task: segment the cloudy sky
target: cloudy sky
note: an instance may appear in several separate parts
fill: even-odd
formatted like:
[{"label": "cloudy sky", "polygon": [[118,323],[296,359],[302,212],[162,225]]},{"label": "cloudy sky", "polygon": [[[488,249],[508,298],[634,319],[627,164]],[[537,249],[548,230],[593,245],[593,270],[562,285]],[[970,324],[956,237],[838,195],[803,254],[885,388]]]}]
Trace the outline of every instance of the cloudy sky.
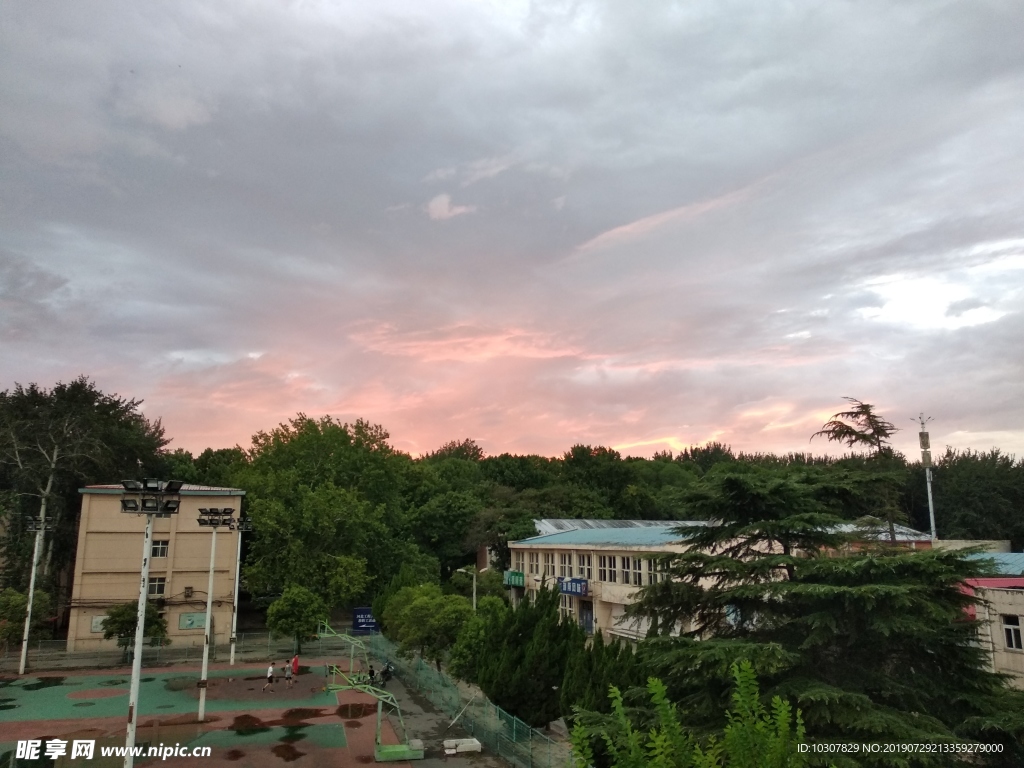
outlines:
[{"label": "cloudy sky", "polygon": [[416,454],[455,438],[473,437],[488,451],[560,453],[576,442],[611,445],[636,456],[717,439],[744,450],[826,450],[807,439],[848,395],[870,402],[904,430],[895,445],[916,452],[915,414],[931,414],[933,444],[1024,453],[1024,8],[1018,0],[943,2],[539,2],[431,0],[368,3],[255,1],[73,2],[14,0],[0,4],[0,388],[90,375],[103,390],[144,399],[147,415],[161,417],[176,448],[229,447],[300,412],[383,423],[396,446]]}]

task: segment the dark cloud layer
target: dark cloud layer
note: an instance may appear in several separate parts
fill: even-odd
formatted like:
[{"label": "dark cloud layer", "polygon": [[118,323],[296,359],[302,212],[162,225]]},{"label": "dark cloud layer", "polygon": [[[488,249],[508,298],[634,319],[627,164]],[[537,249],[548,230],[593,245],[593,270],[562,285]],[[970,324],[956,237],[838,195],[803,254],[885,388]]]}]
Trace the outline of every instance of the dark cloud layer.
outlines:
[{"label": "dark cloud layer", "polygon": [[716,438],[748,450],[805,450],[808,437],[848,394],[869,400],[906,430],[898,444],[913,450],[911,415],[932,414],[935,443],[1024,452],[1024,406],[1020,401],[1024,295],[1024,7],[1015,2],[775,4],[761,1],[633,6],[610,2],[216,3],[10,3],[0,11],[0,386],[91,374],[103,388],[142,398],[184,448],[230,445],[301,410],[383,422],[403,449],[422,452],[452,437],[474,436],[489,450],[557,452],[577,441],[612,444],[639,455]]}]

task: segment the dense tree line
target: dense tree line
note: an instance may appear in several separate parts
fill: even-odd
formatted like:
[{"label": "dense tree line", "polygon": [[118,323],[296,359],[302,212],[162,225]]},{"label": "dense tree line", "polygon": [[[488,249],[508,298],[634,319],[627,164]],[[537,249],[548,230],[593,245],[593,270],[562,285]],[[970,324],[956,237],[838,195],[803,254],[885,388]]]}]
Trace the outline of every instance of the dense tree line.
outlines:
[{"label": "dense tree line", "polygon": [[[38,517],[42,500],[55,530],[45,536],[39,587],[53,595],[57,614],[65,605],[77,534],[81,485],[147,475],[246,489],[245,507],[255,523],[255,534],[246,540],[244,583],[250,593],[269,602],[293,584],[308,588],[331,609],[379,596],[405,563],[435,573],[430,579],[469,596],[469,579],[453,573],[473,561],[477,547],[492,546],[502,567],[508,567],[508,541],[532,535],[534,518],[558,517],[674,520],[703,514],[684,501],[692,489],[721,474],[757,470],[784,475],[798,469],[816,473],[830,513],[849,521],[869,516],[926,530],[928,517],[922,467],[878,442],[864,444],[869,451],[838,457],[736,453],[718,442],[646,459],[624,456],[609,447],[574,445],[560,457],[487,455],[470,439],[452,441],[418,459],[393,449],[385,428],[359,420],[350,424],[301,414],[271,430],[254,434],[250,446],[207,450],[195,456],[181,449],[169,450],[162,424],[143,415],[140,401],[104,393],[85,377],[49,388],[19,385],[0,394],[0,551],[3,565],[0,588],[25,589],[34,537],[26,530],[26,517]],[[993,451],[948,451],[936,461],[934,489],[939,532],[944,537],[1011,539],[1015,550],[1024,546],[1024,461]]]}]

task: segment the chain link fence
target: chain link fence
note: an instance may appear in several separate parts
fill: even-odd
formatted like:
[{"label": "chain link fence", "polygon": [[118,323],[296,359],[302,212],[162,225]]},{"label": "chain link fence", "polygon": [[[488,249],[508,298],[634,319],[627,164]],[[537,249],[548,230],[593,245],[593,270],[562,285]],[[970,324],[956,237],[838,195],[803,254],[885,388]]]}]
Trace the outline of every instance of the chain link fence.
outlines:
[{"label": "chain link fence", "polygon": [[398,655],[397,646],[381,635],[376,634],[365,638],[370,653],[381,661],[389,661],[396,667],[396,673],[406,685],[416,689],[435,705],[453,719],[460,714],[459,723],[488,750],[520,768],[570,768],[573,764],[570,744],[554,740],[491,702],[481,694],[474,696],[466,687],[461,687],[447,675],[419,658],[405,659]]},{"label": "chain link fence", "polygon": [[[34,640],[29,643],[26,668],[30,671],[48,671],[126,666],[131,658],[120,649],[103,648],[68,652],[65,640]],[[297,651],[294,637],[276,636],[269,632],[239,632],[236,641],[236,660],[240,662],[264,661],[289,658]],[[156,667],[179,663],[194,663],[201,660],[203,653],[203,641],[177,642],[160,646],[150,646],[147,638],[143,649],[142,662],[143,667]],[[347,648],[339,638],[321,637],[303,642],[303,652],[311,654],[321,654]],[[0,645],[0,672],[17,671],[20,662],[21,642]],[[226,662],[230,655],[230,644],[223,643],[211,646],[211,661]]]}]

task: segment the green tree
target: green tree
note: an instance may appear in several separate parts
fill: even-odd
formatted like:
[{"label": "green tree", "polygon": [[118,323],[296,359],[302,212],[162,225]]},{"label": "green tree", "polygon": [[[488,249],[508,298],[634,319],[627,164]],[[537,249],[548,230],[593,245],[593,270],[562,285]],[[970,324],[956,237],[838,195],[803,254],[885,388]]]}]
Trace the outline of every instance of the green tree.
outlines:
[{"label": "green tree", "polygon": [[463,563],[472,551],[467,542],[467,536],[474,520],[482,509],[482,504],[474,494],[464,491],[448,491],[431,499],[413,512],[411,519],[415,539],[423,550],[438,558],[444,576],[449,577],[452,572]]},{"label": "green tree", "polygon": [[[984,648],[978,643],[977,626],[965,613],[973,601],[961,585],[984,572],[984,566],[956,552],[887,549],[851,553],[845,550],[813,480],[818,473],[758,470],[706,478],[691,498],[692,508],[719,523],[678,529],[689,548],[685,553],[669,557],[671,579],[645,588],[630,613],[653,618],[663,632],[680,628],[679,638],[661,634],[642,643],[643,662],[667,683],[673,699],[684,704],[687,723],[699,733],[719,730],[731,663],[748,658],[770,694],[795,702],[802,710],[809,736],[816,740],[899,742],[950,742],[970,738],[1003,743],[1006,753],[1019,761],[1024,723],[1019,695],[1008,691],[1000,677],[989,672]],[[868,758],[864,765],[936,765],[932,755],[880,756]]]},{"label": "green tree", "polygon": [[[0,594],[0,643],[7,645],[20,644],[24,627],[27,605],[27,595],[12,588],[6,588]],[[52,631],[52,625],[55,619],[50,594],[38,590],[35,595],[32,621],[30,629],[30,639],[34,639]]]},{"label": "green tree", "polygon": [[490,657],[493,648],[497,645],[496,640],[510,610],[506,601],[502,598],[491,596],[484,596],[478,600],[477,610],[464,624],[450,653],[449,670],[455,677],[474,683],[478,682],[479,669]]},{"label": "green tree", "polygon": [[583,643],[582,630],[571,620],[562,620],[559,613],[559,592],[542,587],[534,599],[524,599],[498,623],[487,625],[494,632],[485,642],[487,659],[477,665],[478,683],[483,691],[494,703],[533,726],[545,726],[560,715],[560,688],[565,677],[566,666],[575,647]]},{"label": "green tree", "polygon": [[797,748],[806,741],[800,710],[795,712],[789,703],[777,695],[773,700],[770,714],[761,703],[758,684],[751,663],[744,661],[730,667],[735,686],[732,695],[732,707],[726,716],[727,724],[719,738],[711,737],[704,746],[683,726],[677,706],[670,701],[665,685],[658,678],[650,678],[646,686],[654,716],[653,726],[648,730],[637,729],[628,716],[620,690],[613,685],[610,690],[612,717],[599,718],[596,725],[591,713],[581,712],[572,733],[575,765],[579,768],[595,765],[593,744],[599,740],[608,752],[610,768],[799,768],[807,764],[806,756]]},{"label": "green tree", "polygon": [[[110,607],[103,622],[104,639],[116,638],[118,647],[122,648],[124,655],[128,656],[135,639],[135,635],[138,622],[138,601],[119,604]],[[167,634],[167,621],[160,615],[158,607],[152,602],[147,600],[144,627],[144,636],[148,638],[152,646],[167,645],[171,642]]]},{"label": "green tree", "polygon": [[471,461],[479,461],[484,458],[484,450],[473,440],[468,438],[460,441],[449,441],[435,451],[429,453],[424,456],[425,460],[459,459]]},{"label": "green tree", "polygon": [[852,405],[849,410],[838,412],[817,432],[811,437],[823,436],[829,441],[845,443],[848,447],[868,446],[873,453],[878,454],[888,449],[889,439],[898,430],[892,423],[885,420],[875,413],[874,406],[850,397],[843,397]]},{"label": "green tree", "polygon": [[285,589],[282,595],[269,606],[267,613],[267,627],[277,635],[294,637],[300,652],[303,639],[316,634],[321,621],[327,620],[328,612],[327,606],[320,596],[305,587],[294,585]]},{"label": "green tree", "polygon": [[140,413],[141,401],[103,393],[84,375],[68,383],[59,383],[49,390],[32,383],[0,392],[0,491],[7,491],[6,519],[0,522],[2,537],[3,584],[24,591],[29,580],[35,535],[26,535],[24,517],[30,515],[51,524],[51,532],[44,536],[39,572],[43,589],[50,589],[56,597],[58,614],[65,597],[68,580],[59,578],[73,558],[77,541],[77,521],[80,508],[78,489],[81,484],[135,476],[141,471],[152,472],[162,464],[161,449],[168,443],[159,420],[151,422]]},{"label": "green tree", "polygon": [[[362,499],[355,491],[338,488],[328,483],[315,489],[299,489],[291,505],[277,499],[260,498],[249,503],[249,513],[256,535],[251,543],[244,573],[247,586],[254,594],[277,594],[290,585],[302,585],[318,595],[331,608],[347,605],[364,593],[371,580],[381,581],[383,575],[380,560],[401,556],[386,549],[395,543],[389,533],[381,511]],[[368,572],[367,561],[376,562],[376,573]]]},{"label": "green tree", "polygon": [[418,586],[402,588],[389,600],[383,614],[384,627],[388,635],[398,640],[400,652],[407,655],[417,650],[424,659],[432,660],[439,669],[463,628],[473,615],[472,605],[467,599],[458,595],[444,595],[438,585],[427,584]]}]

